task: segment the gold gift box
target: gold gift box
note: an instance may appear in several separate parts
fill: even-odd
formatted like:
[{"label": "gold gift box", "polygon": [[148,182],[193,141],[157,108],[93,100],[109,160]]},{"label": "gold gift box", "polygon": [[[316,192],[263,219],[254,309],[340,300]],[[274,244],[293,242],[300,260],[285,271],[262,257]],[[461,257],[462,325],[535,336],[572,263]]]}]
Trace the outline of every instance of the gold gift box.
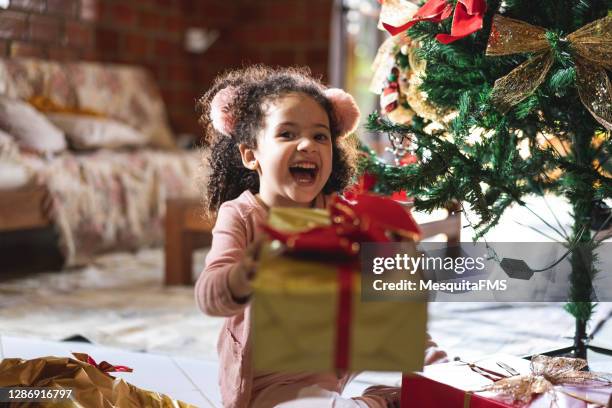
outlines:
[{"label": "gold gift box", "polygon": [[[251,309],[252,313],[253,363],[256,370],[283,371],[332,372],[337,369],[335,365],[338,305],[339,298],[338,269],[342,261],[320,260],[283,255],[277,242],[267,242],[262,248],[254,286],[254,295]],[[353,276],[348,367],[350,371],[372,370],[381,371],[417,371],[422,369],[426,336],[427,304],[423,302],[361,302],[361,276],[357,266]],[[330,224],[328,212],[322,210],[283,208],[272,208],[268,225],[278,230],[296,232],[315,227]]]}]

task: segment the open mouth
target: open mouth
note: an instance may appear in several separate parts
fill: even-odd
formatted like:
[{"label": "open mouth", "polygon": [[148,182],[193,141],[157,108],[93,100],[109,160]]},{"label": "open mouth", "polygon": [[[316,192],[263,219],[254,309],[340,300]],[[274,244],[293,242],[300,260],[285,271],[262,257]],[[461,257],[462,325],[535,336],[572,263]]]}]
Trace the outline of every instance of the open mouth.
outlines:
[{"label": "open mouth", "polygon": [[314,183],[319,170],[318,166],[312,162],[301,161],[290,165],[289,170],[294,179],[298,184],[303,185],[309,185]]}]

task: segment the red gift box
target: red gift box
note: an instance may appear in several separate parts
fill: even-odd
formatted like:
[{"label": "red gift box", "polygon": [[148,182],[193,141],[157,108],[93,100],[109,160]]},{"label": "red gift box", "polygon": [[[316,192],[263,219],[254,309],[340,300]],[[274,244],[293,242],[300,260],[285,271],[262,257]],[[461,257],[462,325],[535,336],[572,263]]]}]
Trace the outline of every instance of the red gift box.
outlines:
[{"label": "red gift box", "polygon": [[[477,361],[472,365],[460,362],[433,365],[426,367],[423,373],[404,375],[402,379],[401,400],[401,408],[425,407],[430,408],[511,408],[515,407],[532,408],[547,408],[554,406],[561,408],[587,408],[605,406],[612,394],[612,376],[608,374],[602,375],[580,371],[580,366],[570,367],[572,359],[566,359],[567,369],[563,374],[558,365],[552,363],[553,359],[543,356],[538,357],[535,364],[517,357],[500,355]],[[539,371],[561,378],[565,376],[566,382],[560,381],[548,391],[541,394],[526,394],[534,397],[523,404],[513,405],[511,398],[491,391],[482,391],[487,387],[498,386],[508,380],[515,380],[521,378],[537,378],[533,370],[549,370],[545,367],[557,367],[557,372],[547,371]],[[588,377],[582,385],[577,385],[580,376]],[[569,377],[574,377],[578,380],[574,385],[570,385]],[[511,373],[504,368],[504,364],[514,373]],[[591,380],[591,375],[597,378]]]},{"label": "red gift box", "polygon": [[436,382],[426,377],[415,374],[413,375],[405,375],[402,377],[401,398],[401,408],[465,408],[512,408],[512,405],[508,405],[501,402],[462,390],[443,383]]}]

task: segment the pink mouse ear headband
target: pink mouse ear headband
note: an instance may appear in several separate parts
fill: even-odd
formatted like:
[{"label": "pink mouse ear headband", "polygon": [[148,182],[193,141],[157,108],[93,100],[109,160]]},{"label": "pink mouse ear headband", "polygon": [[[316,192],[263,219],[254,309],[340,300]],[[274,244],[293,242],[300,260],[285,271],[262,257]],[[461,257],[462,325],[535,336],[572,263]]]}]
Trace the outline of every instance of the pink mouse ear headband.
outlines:
[{"label": "pink mouse ear headband", "polygon": [[[324,95],[329,99],[333,107],[333,112],[339,127],[339,136],[344,137],[355,131],[359,123],[360,113],[359,109],[354,99],[351,95],[339,88],[329,88],[324,91]],[[227,86],[216,93],[211,102],[210,115],[212,125],[218,132],[230,137],[235,125],[235,118],[230,109],[231,103],[235,98],[237,92],[237,88],[233,86]]]}]

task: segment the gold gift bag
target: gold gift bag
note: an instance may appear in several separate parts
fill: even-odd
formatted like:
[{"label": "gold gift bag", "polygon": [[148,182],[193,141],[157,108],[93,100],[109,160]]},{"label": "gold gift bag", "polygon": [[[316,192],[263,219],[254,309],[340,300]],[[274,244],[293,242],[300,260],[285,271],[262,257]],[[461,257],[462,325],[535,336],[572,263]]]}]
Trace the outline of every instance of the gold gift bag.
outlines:
[{"label": "gold gift bag", "polygon": [[[265,243],[261,253],[254,286],[254,294],[251,309],[252,315],[253,363],[256,370],[285,371],[332,372],[336,370],[418,371],[422,369],[426,336],[427,303],[423,302],[361,302],[361,279],[358,260],[350,261],[317,256],[312,254],[299,257],[281,254],[277,240]],[[270,214],[269,226],[282,231],[299,232],[315,227],[330,225],[330,215],[324,210],[290,208],[273,208]],[[345,330],[349,339],[343,343],[339,340],[341,321],[348,315],[339,313],[340,291],[339,273],[341,268],[352,268],[352,288],[349,299],[350,307],[348,326]]]},{"label": "gold gift bag", "polygon": [[[0,387],[41,387],[56,390],[71,390],[70,399],[60,399],[35,402],[16,402],[7,403],[7,408],[27,408],[31,407],[44,408],[143,408],[196,408],[195,406],[173,399],[167,395],[141,389],[121,379],[112,376],[107,372],[120,371],[115,367],[103,361],[99,366],[84,353],[73,353],[77,359],[50,356],[27,360],[16,358],[8,358],[0,361]],[[92,360],[93,364],[87,362]]]}]

